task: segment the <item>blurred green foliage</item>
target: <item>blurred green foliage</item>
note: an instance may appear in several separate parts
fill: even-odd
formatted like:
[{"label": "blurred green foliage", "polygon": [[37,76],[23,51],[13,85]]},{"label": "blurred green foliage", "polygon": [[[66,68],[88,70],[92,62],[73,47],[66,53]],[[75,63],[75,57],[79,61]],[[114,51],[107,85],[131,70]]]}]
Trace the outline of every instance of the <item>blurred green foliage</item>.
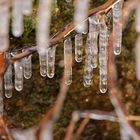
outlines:
[{"label": "blurred green foliage", "polygon": [[[63,72],[63,68],[59,66],[63,59],[63,44],[59,44],[57,48],[56,57],[56,73],[53,79],[46,78],[42,78],[39,73],[39,67],[38,56],[36,53],[33,57],[33,77],[29,80],[24,80],[24,87],[23,91],[19,93],[14,90],[12,99],[6,99],[6,97],[4,101],[5,107],[5,115],[10,128],[17,127],[27,128],[37,124],[44,114],[51,106],[54,102],[58,94],[59,90],[59,84]],[[81,64],[75,63],[73,67],[73,82],[68,93],[61,116],[54,128],[54,140],[63,140],[66,132],[66,129],[70,121],[72,112],[76,110],[88,110],[97,109],[109,111],[112,111],[113,109],[109,99],[108,93],[102,95],[99,91],[99,68],[95,69],[94,74],[93,86],[90,88],[85,88],[83,85],[83,70],[84,60]],[[134,28],[134,13],[132,13],[127,24],[125,29],[123,33],[123,42],[122,51],[121,55],[116,58],[116,61],[118,73],[118,85],[122,91],[122,99],[126,105],[127,108],[130,113],[140,115],[140,103],[139,105],[140,97],[140,83],[136,80],[135,73],[135,60],[134,53],[135,49],[134,46],[137,35]],[[92,120],[89,124],[84,132],[81,137],[81,140],[94,140],[92,139],[101,140],[119,140],[119,128],[118,124],[102,121],[101,122]],[[57,6],[55,2],[52,9],[52,13],[51,36],[58,31],[64,26],[73,20],[74,6],[73,2],[68,3],[64,0],[58,0]],[[35,44],[35,38],[36,16],[37,10],[36,1],[35,3],[33,15],[29,17],[25,17],[24,22],[24,29],[25,31],[22,37],[18,38],[14,38],[11,34],[11,49],[19,48],[33,44]],[[106,0],[93,0],[91,3],[91,7],[95,7],[103,4]],[[140,127],[140,123],[136,123],[137,126]],[[73,53],[74,51],[74,45],[73,47]],[[79,121],[78,125],[81,123]]]}]

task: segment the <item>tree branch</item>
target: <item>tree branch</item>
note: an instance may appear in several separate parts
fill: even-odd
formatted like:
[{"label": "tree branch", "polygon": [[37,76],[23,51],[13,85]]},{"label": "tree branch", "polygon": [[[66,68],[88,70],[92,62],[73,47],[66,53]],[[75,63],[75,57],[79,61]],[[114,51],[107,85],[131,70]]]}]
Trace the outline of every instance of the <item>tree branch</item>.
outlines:
[{"label": "tree branch", "polygon": [[[66,38],[67,34],[68,35],[75,30],[76,27],[75,26],[73,22],[70,23],[64,27],[65,28],[60,31],[62,32],[58,32],[55,37],[54,35],[50,40],[50,44],[51,46],[59,43]],[[89,9],[88,16],[90,16],[97,13],[101,14],[105,14],[106,13],[111,9],[113,5],[119,1],[120,0],[108,0],[106,3],[96,8],[94,8],[90,10]],[[25,57],[36,52],[36,48],[34,45],[34,47],[26,49],[26,51],[22,53],[16,55],[11,58],[10,62],[13,63],[15,62],[13,61],[16,61]]]}]

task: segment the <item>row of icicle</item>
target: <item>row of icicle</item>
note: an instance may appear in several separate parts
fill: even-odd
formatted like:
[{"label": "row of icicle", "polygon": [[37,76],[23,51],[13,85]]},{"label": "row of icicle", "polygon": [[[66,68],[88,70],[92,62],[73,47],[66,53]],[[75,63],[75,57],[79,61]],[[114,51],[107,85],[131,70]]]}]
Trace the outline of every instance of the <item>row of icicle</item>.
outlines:
[{"label": "row of icicle", "polygon": [[[94,76],[93,77],[93,72],[96,67],[97,69],[98,63],[98,57],[99,59],[99,63],[100,85],[99,83],[101,93],[105,93],[107,90],[107,60],[108,56],[107,55],[108,41],[109,33],[108,28],[105,22],[105,16],[101,16],[101,22],[96,14],[88,18],[89,24],[89,31],[87,37],[85,52],[86,52],[84,70],[83,83],[85,87],[89,87],[92,85]],[[42,77],[48,76],[49,78],[53,78],[55,74],[55,58],[56,46],[46,48],[46,43],[49,42],[45,39],[50,37],[45,32],[49,32],[49,28],[48,24],[48,20],[50,20],[50,8],[46,8],[48,9],[47,15],[43,15],[47,5],[52,3],[47,3],[50,1],[42,0],[39,6],[39,20],[37,26],[37,38],[38,48],[40,63],[40,73]],[[32,75],[32,57],[31,55],[23,59],[19,60],[14,63],[14,74],[15,72],[14,85],[16,90],[20,92],[23,88],[23,75],[26,79],[30,79]],[[113,30],[116,40],[114,43],[114,52],[117,56],[121,51],[122,29],[117,27],[117,33],[114,28],[119,21],[121,17],[122,11],[122,6],[123,0],[114,5],[113,10]],[[69,77],[65,83],[69,86],[72,82],[72,41],[70,37],[67,37],[64,42],[64,71],[65,75]],[[75,35],[75,59],[79,64],[83,59],[83,47],[84,45],[83,36],[81,32]],[[12,81],[12,65],[9,66],[4,76],[4,81],[5,95],[8,99],[12,97],[13,82]],[[22,26],[16,21],[13,22],[18,24],[18,26],[12,26],[18,28],[13,28],[13,34],[17,37],[17,31],[15,30],[22,31],[18,29]],[[31,13],[31,1],[26,9],[24,13],[28,14]],[[13,56],[18,54],[14,52],[6,55],[7,59],[10,59],[11,55]],[[98,47],[98,35],[99,37],[99,50]],[[79,17],[80,16],[78,12],[76,15]],[[17,16],[13,19],[17,20]],[[86,24],[83,21],[82,25]],[[84,33],[85,29],[82,31]],[[82,26],[81,25],[81,29],[83,28]],[[22,23],[20,20],[20,24]],[[84,25],[84,29],[86,26]],[[20,36],[22,33],[20,32]],[[18,35],[19,37],[19,32]]]}]

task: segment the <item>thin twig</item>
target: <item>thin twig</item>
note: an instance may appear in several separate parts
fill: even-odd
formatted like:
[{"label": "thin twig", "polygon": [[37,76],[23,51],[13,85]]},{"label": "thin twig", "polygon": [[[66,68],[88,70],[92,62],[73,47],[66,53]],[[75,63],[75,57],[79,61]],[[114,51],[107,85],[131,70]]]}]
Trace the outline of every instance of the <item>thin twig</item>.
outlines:
[{"label": "thin twig", "polygon": [[[133,139],[138,140],[140,140],[140,133],[131,122],[126,119],[127,113],[125,106],[122,102],[119,96],[121,93],[118,88],[117,85],[117,80],[116,71],[115,60],[113,52],[113,34],[111,34],[109,41],[109,48],[108,52],[109,66],[108,68],[109,72],[109,85],[110,95],[110,99],[115,109],[117,115],[119,119],[120,123],[125,124],[125,125]],[[125,6],[123,10],[123,16],[120,22],[118,23],[116,28],[118,28],[122,26],[124,27],[126,23],[131,11],[135,8],[135,2],[136,1],[130,0],[125,4]]]},{"label": "thin twig", "polygon": [[76,139],[74,140],[79,140],[81,135],[88,124],[90,120],[89,118],[85,118],[81,123],[74,137]]}]

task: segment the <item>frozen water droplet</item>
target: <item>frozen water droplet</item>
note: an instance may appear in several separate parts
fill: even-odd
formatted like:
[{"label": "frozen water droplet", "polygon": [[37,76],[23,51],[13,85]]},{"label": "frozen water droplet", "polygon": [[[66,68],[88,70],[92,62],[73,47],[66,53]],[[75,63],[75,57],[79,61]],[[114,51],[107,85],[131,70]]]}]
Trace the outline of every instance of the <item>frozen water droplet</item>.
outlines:
[{"label": "frozen water droplet", "polygon": [[67,38],[64,42],[64,73],[66,78],[65,81],[66,79],[65,83],[68,85],[70,85],[72,82],[72,42],[70,38]]},{"label": "frozen water droplet", "polygon": [[118,24],[120,21],[122,17],[122,11],[123,1],[125,0],[120,0],[119,2],[114,5],[113,10],[113,30],[114,42],[113,40],[114,53],[115,55],[119,55],[121,52],[122,38],[122,27],[120,23],[118,26]]},{"label": "frozen water droplet", "polygon": [[[26,79],[30,79],[32,76],[32,55],[30,55],[26,57],[23,59],[23,68],[24,76]],[[24,50],[23,49],[23,51],[24,51]]]},{"label": "frozen water droplet", "polygon": [[108,29],[106,25],[102,25],[102,23],[100,27],[99,42],[99,55],[100,71],[100,89],[101,93],[105,93],[107,90],[107,70],[108,72],[107,67],[107,55],[108,39]]},{"label": "frozen water droplet", "polygon": [[82,34],[77,34],[75,37],[75,58],[76,62],[81,62],[83,57],[83,39]]},{"label": "frozen water droplet", "polygon": [[102,93],[106,93],[107,89],[107,81],[100,81],[100,92]]},{"label": "frozen water droplet", "polygon": [[46,53],[42,53],[44,54],[39,54],[40,68],[40,73],[42,77],[45,77],[47,74],[47,66],[46,57]]},{"label": "frozen water droplet", "polygon": [[49,48],[48,47],[47,54],[47,75],[49,78],[53,78],[55,73],[55,58],[56,46],[54,46]]},{"label": "frozen water droplet", "polygon": [[21,91],[23,88],[23,73],[22,60],[18,60],[20,61],[16,61],[14,64],[15,76],[15,88],[17,91]]}]

